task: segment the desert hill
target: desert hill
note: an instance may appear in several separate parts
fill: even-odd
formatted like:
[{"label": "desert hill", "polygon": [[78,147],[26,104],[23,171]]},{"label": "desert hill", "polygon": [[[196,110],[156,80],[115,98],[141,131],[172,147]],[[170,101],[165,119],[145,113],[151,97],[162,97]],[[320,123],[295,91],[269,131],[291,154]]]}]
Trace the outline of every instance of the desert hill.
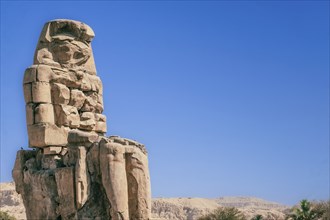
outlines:
[{"label": "desert hill", "polygon": [[[270,220],[273,219],[283,219],[284,215],[283,212],[290,207],[276,203],[263,200],[258,198],[248,197],[221,197],[216,199],[194,198],[154,198],[152,202],[152,213],[154,220],[196,220],[198,217],[211,211],[218,207],[235,207],[242,211],[246,215],[250,217],[260,214],[266,217]],[[19,219],[26,219],[25,214],[25,209],[21,197],[16,192],[14,182],[8,183],[0,183],[0,207],[1,211],[5,211]]]}]

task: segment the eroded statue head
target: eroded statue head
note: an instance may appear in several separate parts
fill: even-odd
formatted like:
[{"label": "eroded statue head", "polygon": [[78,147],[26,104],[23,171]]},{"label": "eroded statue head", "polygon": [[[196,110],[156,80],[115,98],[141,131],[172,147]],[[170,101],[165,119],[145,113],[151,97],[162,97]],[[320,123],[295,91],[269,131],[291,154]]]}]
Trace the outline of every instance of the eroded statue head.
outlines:
[{"label": "eroded statue head", "polygon": [[93,37],[95,36],[93,30],[87,25],[81,22],[70,20],[58,19],[60,20],[54,20],[46,23],[40,36],[34,59],[34,64],[45,64],[63,68],[85,68],[89,74],[94,75],[96,74],[91,44]]}]

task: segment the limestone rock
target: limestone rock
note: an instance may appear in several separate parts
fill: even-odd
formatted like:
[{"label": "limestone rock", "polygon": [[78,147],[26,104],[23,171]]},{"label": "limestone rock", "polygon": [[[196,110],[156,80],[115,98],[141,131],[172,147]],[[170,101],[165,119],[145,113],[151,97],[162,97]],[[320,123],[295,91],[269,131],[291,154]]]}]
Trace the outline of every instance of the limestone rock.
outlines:
[{"label": "limestone rock", "polygon": [[52,103],[57,104],[68,104],[70,100],[70,92],[69,88],[62,84],[57,83],[53,83],[51,87],[52,101]]},{"label": "limestone rock", "polygon": [[93,92],[97,92],[101,94],[103,94],[102,84],[100,78],[98,76],[90,75],[85,75],[82,80],[81,89],[83,91],[87,92],[91,91]]},{"label": "limestone rock", "polygon": [[80,119],[79,114],[76,108],[72,106],[68,105],[55,105],[56,123],[59,126],[66,126],[72,128],[77,128],[80,124]]},{"label": "limestone rock", "polygon": [[107,131],[107,127],[106,122],[98,121],[97,121],[95,125],[94,131],[95,130],[97,132],[102,133],[106,133]]},{"label": "limestone rock", "polygon": [[72,90],[71,91],[71,97],[70,102],[69,104],[75,107],[79,110],[80,110],[84,103],[86,98],[83,92],[79,90],[75,89],[74,89]]},{"label": "limestone rock", "polygon": [[95,121],[95,117],[93,113],[91,112],[83,112],[80,116],[80,124],[79,128],[83,130],[85,130],[92,131],[95,127],[96,122]]},{"label": "limestone rock", "polygon": [[102,113],[103,111],[103,99],[102,95],[95,92],[87,92],[86,94],[85,92],[86,98],[86,99],[83,106],[82,105],[81,111],[88,112]]},{"label": "limestone rock", "polygon": [[54,73],[51,67],[47,65],[45,65],[39,64],[41,65],[33,65],[36,66],[36,70],[35,70],[37,73],[36,77],[36,81],[43,82],[45,82],[50,83],[54,76]]},{"label": "limestone rock", "polygon": [[62,147],[56,146],[52,146],[44,148],[43,149],[43,153],[46,155],[60,154],[62,150]]},{"label": "limestone rock", "polygon": [[41,167],[46,170],[49,169],[56,169],[56,168],[61,166],[62,162],[60,157],[57,155],[50,155],[44,154],[42,157],[41,163]]},{"label": "limestone rock", "polygon": [[56,199],[58,197],[56,184],[53,172],[51,171],[33,172],[28,170],[23,173],[24,177],[24,189],[22,193],[23,202],[27,212],[27,219],[55,219],[59,216],[56,213],[57,202]]},{"label": "limestone rock", "polygon": [[64,219],[69,219],[76,211],[75,201],[74,184],[74,171],[73,167],[67,167],[56,170],[55,175],[55,179],[56,181],[59,200],[59,205],[57,211]]},{"label": "limestone rock", "polygon": [[95,133],[93,132],[89,132],[83,131],[76,129],[70,131],[68,137],[68,141],[70,145],[79,146],[84,146],[88,147],[95,142],[96,142],[99,140],[99,136]]},{"label": "limestone rock", "polygon": [[52,104],[44,103],[46,104],[41,103],[35,107],[34,114],[34,123],[47,123],[54,124],[55,120],[54,113],[54,109]]},{"label": "limestone rock", "polygon": [[67,143],[67,133],[64,128],[60,128],[55,125],[47,123],[41,123],[43,124],[39,124],[29,125],[28,128],[29,140],[30,146],[37,147],[43,147],[51,145],[58,146],[65,146]]},{"label": "limestone rock", "polygon": [[24,82],[24,84],[29,83],[35,82],[36,80],[36,74],[37,76],[36,69],[36,65],[32,65],[31,67],[27,68],[24,74],[23,84]]},{"label": "limestone rock", "polygon": [[52,72],[52,77],[50,82],[60,83],[65,85],[70,88],[79,89],[81,88],[82,79],[84,75],[84,73],[80,71],[71,69],[69,70],[58,68],[53,67],[51,68]]},{"label": "limestone rock", "polygon": [[95,119],[96,123],[94,131],[95,130],[97,132],[102,133],[106,133],[107,131],[106,116],[101,114],[95,113]]},{"label": "limestone rock", "polygon": [[34,151],[27,151],[21,150],[17,152],[14,168],[13,167],[12,175],[16,185],[16,191],[21,194],[22,193],[24,192],[24,179],[23,175],[25,164],[26,161],[36,156],[36,152]]},{"label": "limestone rock", "polygon": [[106,116],[101,114],[96,113],[94,116],[96,121],[102,122],[106,122]]},{"label": "limestone rock", "polygon": [[32,98],[34,103],[51,103],[51,96],[50,87],[49,83],[45,82],[35,82],[33,83],[32,84]]}]

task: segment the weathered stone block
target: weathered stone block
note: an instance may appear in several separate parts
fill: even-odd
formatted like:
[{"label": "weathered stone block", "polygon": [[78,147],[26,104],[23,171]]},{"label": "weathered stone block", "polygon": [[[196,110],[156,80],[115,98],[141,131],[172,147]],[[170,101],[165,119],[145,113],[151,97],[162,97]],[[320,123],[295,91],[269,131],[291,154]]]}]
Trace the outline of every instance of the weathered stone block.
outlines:
[{"label": "weathered stone block", "polygon": [[95,116],[95,120],[97,121],[106,122],[106,116],[105,115],[96,113]]},{"label": "weathered stone block", "polygon": [[70,145],[80,146],[84,146],[88,147],[92,145],[95,142],[99,140],[99,137],[97,133],[93,132],[88,132],[76,129],[69,131],[68,137],[68,141]]},{"label": "weathered stone block", "polygon": [[102,113],[103,111],[102,96],[98,95],[98,94],[94,92],[87,95],[89,96],[86,96],[86,99],[83,106],[82,105],[81,111],[88,112]]},{"label": "weathered stone block", "polygon": [[51,147],[47,147],[43,148],[43,152],[45,155],[49,155],[60,154],[62,150],[62,147],[56,146],[49,146]]},{"label": "weathered stone block", "polygon": [[107,131],[106,116],[101,114],[96,113],[95,116],[96,123],[94,131],[95,130],[97,132],[104,133],[108,132]]},{"label": "weathered stone block", "polygon": [[35,107],[34,113],[35,119],[35,123],[49,123],[53,124],[55,123],[54,114],[54,108],[52,104],[45,104],[41,103]]},{"label": "weathered stone block", "polygon": [[45,82],[35,82],[33,83],[32,84],[32,96],[33,102],[38,103],[51,103],[51,92],[49,83]]},{"label": "weathered stone block", "polygon": [[52,145],[55,146],[64,146],[68,143],[67,141],[67,137],[68,135],[66,130],[62,127],[58,127],[55,125],[47,123],[41,123],[43,124],[39,124],[29,125],[28,128],[29,144],[32,146],[37,147],[43,147]]},{"label": "weathered stone block", "polygon": [[54,74],[52,69],[51,66],[47,65],[40,64],[39,66],[38,64],[37,73],[37,81],[44,82],[50,82]]},{"label": "weathered stone block", "polygon": [[24,190],[22,196],[26,212],[27,219],[34,219],[32,220],[39,219],[58,219],[58,215],[56,212],[56,207],[58,206],[58,202],[56,201],[57,197],[57,192],[55,179],[54,174],[51,170],[44,170],[36,172],[28,170],[24,172]]},{"label": "weathered stone block", "polygon": [[31,125],[34,124],[34,104],[32,103],[30,103],[26,105],[26,123],[27,125]]},{"label": "weathered stone block", "polygon": [[91,82],[88,76],[89,76],[88,74],[84,74],[83,78],[82,79],[81,88],[79,88],[83,91],[92,91],[92,87]]},{"label": "weathered stone block", "polygon": [[80,116],[81,120],[87,120],[91,119],[95,120],[95,114],[91,112],[83,112]]},{"label": "weathered stone block", "polygon": [[97,100],[95,99],[92,98],[94,97],[87,96],[83,105],[81,109],[81,111],[88,112],[95,112],[96,107],[97,103]]},{"label": "weathered stone block", "polygon": [[88,130],[90,131],[94,129],[96,124],[95,119],[94,113],[90,112],[83,112],[80,116],[80,124],[79,128],[84,130]]},{"label": "weathered stone block", "polygon": [[23,82],[24,84],[29,83],[35,82],[36,80],[36,67],[38,66],[34,65],[30,67],[25,70]]},{"label": "weathered stone block", "polygon": [[75,201],[74,180],[74,168],[72,167],[62,167],[64,168],[57,169],[55,173],[55,177],[57,188],[59,199],[59,204],[58,211],[62,218],[63,219],[68,219],[68,217],[76,211]]},{"label": "weathered stone block", "polygon": [[71,90],[71,98],[69,104],[75,107],[79,110],[83,105],[85,101],[86,97],[82,91],[76,89],[72,89],[74,90]]},{"label": "weathered stone block", "polygon": [[96,121],[95,129],[94,129],[96,132],[105,133],[107,132],[107,126],[106,122],[98,121],[97,123]]},{"label": "weathered stone block", "polygon": [[95,75],[85,74],[84,75],[82,80],[81,89],[82,91],[86,91],[86,92],[90,91],[97,92],[101,94],[103,93],[102,84],[102,83],[99,77]]},{"label": "weathered stone block", "polygon": [[78,89],[81,87],[81,82],[82,76],[84,73],[80,71],[71,69],[70,70],[58,68],[52,68],[53,73],[55,73],[52,76],[51,82],[60,83],[65,85],[68,87]]},{"label": "weathered stone block", "polygon": [[72,106],[68,105],[55,105],[56,124],[59,126],[67,126],[71,128],[75,128],[79,127],[80,123],[80,117],[78,112],[76,108]]},{"label": "weathered stone block", "polygon": [[70,92],[69,88],[62,84],[57,83],[53,83],[52,82],[51,87],[52,103],[55,104],[68,104],[70,100]]},{"label": "weathered stone block", "polygon": [[26,161],[36,156],[36,151],[29,150],[31,151],[23,150],[19,150],[16,155],[16,158],[14,166],[12,173],[13,178],[15,182],[16,192],[20,194],[23,193],[24,187],[24,178],[23,173]]},{"label": "weathered stone block", "polygon": [[55,169],[61,166],[62,162],[61,163],[61,158],[57,155],[46,155],[45,153],[42,157],[41,163],[41,167],[44,169]]},{"label": "weathered stone block", "polygon": [[25,84],[23,85],[24,95],[25,103],[29,103],[32,102],[32,84],[30,83]]}]

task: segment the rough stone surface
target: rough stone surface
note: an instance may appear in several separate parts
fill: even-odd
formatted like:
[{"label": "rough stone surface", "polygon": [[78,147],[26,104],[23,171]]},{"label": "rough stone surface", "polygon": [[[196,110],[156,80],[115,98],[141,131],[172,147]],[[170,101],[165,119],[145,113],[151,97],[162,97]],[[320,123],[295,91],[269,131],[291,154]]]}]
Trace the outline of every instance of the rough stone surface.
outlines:
[{"label": "rough stone surface", "polygon": [[41,165],[42,169],[56,169],[57,167],[61,167],[62,163],[61,158],[57,155],[50,155],[44,154],[42,157],[41,161]]},{"label": "rough stone surface", "polygon": [[95,120],[95,116],[94,115],[92,112],[83,112],[80,116],[80,124],[79,128],[83,130],[87,130],[90,131],[94,130],[96,124]]},{"label": "rough stone surface", "polygon": [[58,210],[57,210],[64,220],[65,219],[69,219],[72,215],[74,216],[76,208],[75,203],[75,194],[73,190],[74,186],[74,172],[73,167],[67,167],[59,169],[55,172],[55,180],[57,185],[57,189],[59,198],[59,203]]},{"label": "rough stone surface", "polygon": [[18,152],[13,172],[13,177],[16,184],[16,190],[22,197],[28,219],[77,219],[147,220],[151,219],[151,203],[150,180],[147,153],[144,146],[135,141],[117,136],[105,137],[103,133],[107,132],[106,117],[103,113],[103,91],[101,79],[97,76],[91,45],[94,34],[92,29],[84,23],[64,19],[51,21],[45,24],[39,39],[34,59],[34,64],[24,72],[23,87],[26,106],[26,122],[28,130],[29,146],[34,150],[22,150]]},{"label": "rough stone surface", "polygon": [[62,150],[62,147],[54,146],[48,146],[50,147],[43,148],[43,153],[46,155],[60,154]]},{"label": "rough stone surface", "polygon": [[86,98],[83,92],[79,90],[75,89],[74,89],[72,90],[71,91],[71,97],[70,102],[69,104],[75,107],[79,110],[80,110],[84,103]]},{"label": "rough stone surface", "polygon": [[54,124],[55,120],[54,113],[54,108],[52,104],[46,104],[40,103],[42,104],[37,105],[34,110],[34,123],[38,124],[39,123],[47,123]]},{"label": "rough stone surface", "polygon": [[36,70],[36,66],[32,66],[28,68],[27,68],[24,74],[23,84],[24,82],[24,84],[29,83],[35,82],[36,80],[36,74],[37,76]]},{"label": "rough stone surface", "polygon": [[44,147],[52,145],[59,146],[63,146],[67,144],[67,134],[66,130],[62,127],[57,127],[56,125],[48,123],[38,123],[40,124],[36,124],[30,125],[28,127],[28,131],[30,147]]},{"label": "rough stone surface", "polygon": [[99,139],[99,135],[94,132],[88,132],[77,129],[74,129],[69,132],[68,140],[71,145],[76,146],[84,146],[88,147],[95,142],[97,142]]},{"label": "rough stone surface", "polygon": [[69,88],[62,84],[58,83],[53,83],[51,87],[52,101],[52,103],[57,104],[68,104],[70,100],[70,92]]},{"label": "rough stone surface", "polygon": [[36,82],[32,83],[32,99],[34,103],[51,103],[51,97],[50,86],[48,82]]},{"label": "rough stone surface", "polygon": [[73,106],[67,105],[55,105],[56,124],[59,126],[64,126],[72,128],[76,128],[79,127],[80,123],[80,119],[79,114],[77,110],[78,109]]}]

